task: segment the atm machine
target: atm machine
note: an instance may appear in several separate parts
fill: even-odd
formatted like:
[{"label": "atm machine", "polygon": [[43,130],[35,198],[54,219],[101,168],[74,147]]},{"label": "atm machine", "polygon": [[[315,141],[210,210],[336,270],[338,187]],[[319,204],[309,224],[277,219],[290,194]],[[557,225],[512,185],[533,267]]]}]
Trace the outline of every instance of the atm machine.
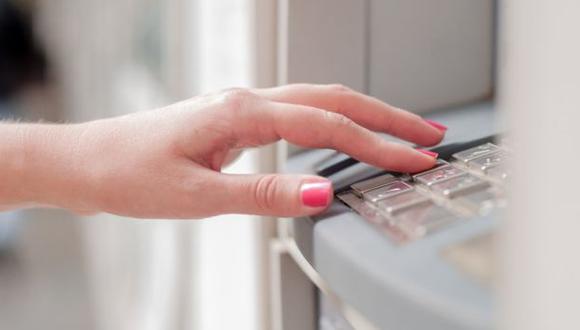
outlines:
[{"label": "atm machine", "polygon": [[288,145],[282,153],[285,172],[316,173],[332,180],[335,191],[334,203],[324,214],[309,218],[279,220],[277,236],[271,247],[273,289],[272,320],[274,329],[488,329],[493,327],[495,316],[493,299],[494,271],[492,256],[492,242],[505,205],[505,186],[511,176],[504,162],[510,158],[512,145],[496,122],[494,108],[496,1],[418,0],[401,1],[383,0],[280,0],[278,4],[279,82],[341,83],[395,105],[443,123],[450,127],[445,140],[432,150],[439,152],[440,160],[436,168],[420,173],[393,173],[361,163],[333,150],[306,150]]}]

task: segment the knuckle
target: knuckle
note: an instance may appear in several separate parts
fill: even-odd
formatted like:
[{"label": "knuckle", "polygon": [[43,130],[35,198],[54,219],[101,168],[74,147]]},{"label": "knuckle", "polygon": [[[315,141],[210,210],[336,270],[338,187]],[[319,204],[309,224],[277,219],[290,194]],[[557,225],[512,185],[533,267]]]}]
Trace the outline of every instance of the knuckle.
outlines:
[{"label": "knuckle", "polygon": [[330,84],[326,86],[333,92],[342,94],[343,93],[350,93],[352,90],[348,87],[342,84]]},{"label": "knuckle", "polygon": [[352,89],[344,85],[340,84],[331,84],[326,86],[327,87],[331,96],[330,100],[332,109],[337,112],[342,113],[348,108],[348,104],[351,104],[352,98],[355,94]]},{"label": "knuckle", "polygon": [[258,96],[246,89],[240,88],[231,88],[225,90],[220,93],[219,97],[221,103],[229,109],[237,112],[243,110],[248,102]]},{"label": "knuckle", "polygon": [[257,207],[261,210],[272,210],[275,206],[276,195],[277,195],[279,188],[278,181],[275,175],[265,175],[258,179],[254,186],[254,196]]},{"label": "knuckle", "polygon": [[326,112],[327,119],[338,129],[345,130],[349,130],[355,127],[356,125],[353,120],[352,120],[344,115],[337,113],[330,112]]}]

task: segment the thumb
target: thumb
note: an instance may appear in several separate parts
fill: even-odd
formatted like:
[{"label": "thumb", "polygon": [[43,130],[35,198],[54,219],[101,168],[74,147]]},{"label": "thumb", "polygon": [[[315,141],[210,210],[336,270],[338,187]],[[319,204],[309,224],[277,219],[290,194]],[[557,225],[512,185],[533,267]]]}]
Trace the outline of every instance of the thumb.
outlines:
[{"label": "thumb", "polygon": [[290,217],[312,215],[321,212],[331,203],[333,196],[332,182],[324,178],[315,176],[301,175],[268,174],[264,175],[226,175],[221,175],[223,180],[223,187],[227,187],[228,201],[228,212],[236,213]]}]

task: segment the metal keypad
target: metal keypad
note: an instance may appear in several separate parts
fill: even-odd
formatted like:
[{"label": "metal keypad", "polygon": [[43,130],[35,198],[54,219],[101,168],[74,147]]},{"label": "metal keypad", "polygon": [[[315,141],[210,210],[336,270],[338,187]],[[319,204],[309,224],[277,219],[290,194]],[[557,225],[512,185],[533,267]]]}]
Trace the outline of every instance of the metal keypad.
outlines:
[{"label": "metal keypad", "polygon": [[487,143],[454,154],[452,163],[439,160],[434,168],[420,173],[399,175],[395,176],[387,174],[353,184],[351,189],[337,197],[398,242],[408,242],[422,237],[443,228],[459,220],[486,213],[505,204],[503,189],[503,184],[510,174],[505,163],[510,154],[507,150],[491,143]]}]

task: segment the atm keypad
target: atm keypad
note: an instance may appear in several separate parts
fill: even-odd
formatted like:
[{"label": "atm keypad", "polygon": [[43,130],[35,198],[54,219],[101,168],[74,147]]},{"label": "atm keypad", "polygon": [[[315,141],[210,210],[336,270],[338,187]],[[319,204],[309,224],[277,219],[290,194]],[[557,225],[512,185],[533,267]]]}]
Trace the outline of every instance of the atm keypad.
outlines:
[{"label": "atm keypad", "polygon": [[466,220],[473,216],[487,213],[496,208],[505,205],[503,184],[509,175],[505,162],[509,155],[506,150],[490,143],[456,153],[451,157],[455,160],[449,163],[440,160],[435,168],[411,175],[403,175],[398,177],[388,174],[353,184],[350,190],[337,196],[341,200],[355,210],[370,222],[378,226],[399,242],[413,241],[462,220]]}]

